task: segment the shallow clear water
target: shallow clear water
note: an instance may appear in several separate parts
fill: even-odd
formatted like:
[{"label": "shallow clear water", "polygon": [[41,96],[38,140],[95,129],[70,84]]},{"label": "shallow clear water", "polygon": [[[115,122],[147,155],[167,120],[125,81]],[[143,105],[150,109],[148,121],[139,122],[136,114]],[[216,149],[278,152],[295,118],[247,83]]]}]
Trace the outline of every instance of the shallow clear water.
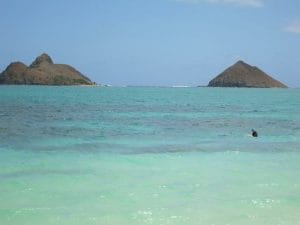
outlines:
[{"label": "shallow clear water", "polygon": [[[300,89],[172,88],[120,88],[76,87],[0,86],[0,224],[101,224],[106,225],[131,224],[242,224],[300,224]],[[253,138],[249,135],[251,128],[256,128],[259,138]]]}]

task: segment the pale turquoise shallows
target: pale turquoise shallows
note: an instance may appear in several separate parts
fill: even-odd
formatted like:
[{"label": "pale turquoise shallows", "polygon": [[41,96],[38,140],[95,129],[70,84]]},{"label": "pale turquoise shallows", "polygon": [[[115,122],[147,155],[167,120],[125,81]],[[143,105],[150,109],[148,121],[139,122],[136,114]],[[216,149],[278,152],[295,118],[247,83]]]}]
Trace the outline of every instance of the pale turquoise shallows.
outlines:
[{"label": "pale turquoise shallows", "polygon": [[[300,89],[180,88],[120,88],[21,86],[0,86],[0,225],[57,225],[93,225],[203,225],[300,225]],[[259,138],[251,138],[250,133],[252,127],[258,131]]]}]

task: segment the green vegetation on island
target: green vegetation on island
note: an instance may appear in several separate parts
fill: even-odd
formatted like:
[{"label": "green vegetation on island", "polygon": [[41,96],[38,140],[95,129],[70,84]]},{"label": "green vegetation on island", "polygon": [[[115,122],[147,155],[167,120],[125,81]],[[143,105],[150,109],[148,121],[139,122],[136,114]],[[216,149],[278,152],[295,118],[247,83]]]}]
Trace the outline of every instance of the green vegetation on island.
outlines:
[{"label": "green vegetation on island", "polygon": [[96,84],[88,78],[72,67],[68,65],[62,64],[54,64],[50,56],[44,53],[36,58],[34,62],[30,66],[26,66],[23,62],[14,62],[9,65],[0,75],[0,84],[15,84],[38,85],[91,85]]},{"label": "green vegetation on island", "polygon": [[260,88],[287,88],[287,86],[268,75],[257,67],[248,64],[242,61],[238,61],[238,62],[228,68],[209,82],[208,87],[239,87]]}]

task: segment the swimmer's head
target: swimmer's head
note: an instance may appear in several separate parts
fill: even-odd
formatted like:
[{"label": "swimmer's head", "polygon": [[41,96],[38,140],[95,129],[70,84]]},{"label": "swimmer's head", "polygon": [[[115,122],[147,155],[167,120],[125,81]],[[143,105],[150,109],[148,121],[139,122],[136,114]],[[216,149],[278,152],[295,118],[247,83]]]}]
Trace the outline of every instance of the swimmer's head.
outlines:
[{"label": "swimmer's head", "polygon": [[252,135],[253,137],[257,137],[258,136],[257,131],[256,132],[253,128],[252,130]]}]

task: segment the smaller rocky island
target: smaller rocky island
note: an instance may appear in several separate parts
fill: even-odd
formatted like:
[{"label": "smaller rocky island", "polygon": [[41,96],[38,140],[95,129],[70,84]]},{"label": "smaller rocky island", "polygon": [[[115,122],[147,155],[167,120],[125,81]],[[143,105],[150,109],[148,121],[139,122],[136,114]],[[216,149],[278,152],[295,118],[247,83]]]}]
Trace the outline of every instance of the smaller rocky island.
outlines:
[{"label": "smaller rocky island", "polygon": [[44,53],[34,60],[30,66],[26,66],[23,62],[14,62],[9,65],[0,75],[0,84],[15,84],[38,85],[91,85],[96,84],[88,78],[72,67],[68,65],[62,64],[54,64],[50,56]]},{"label": "smaller rocky island", "polygon": [[259,88],[287,88],[287,86],[280,82],[276,80],[258,68],[250,65],[242,61],[238,61],[238,62],[228,68],[209,82],[208,87],[238,87]]}]

